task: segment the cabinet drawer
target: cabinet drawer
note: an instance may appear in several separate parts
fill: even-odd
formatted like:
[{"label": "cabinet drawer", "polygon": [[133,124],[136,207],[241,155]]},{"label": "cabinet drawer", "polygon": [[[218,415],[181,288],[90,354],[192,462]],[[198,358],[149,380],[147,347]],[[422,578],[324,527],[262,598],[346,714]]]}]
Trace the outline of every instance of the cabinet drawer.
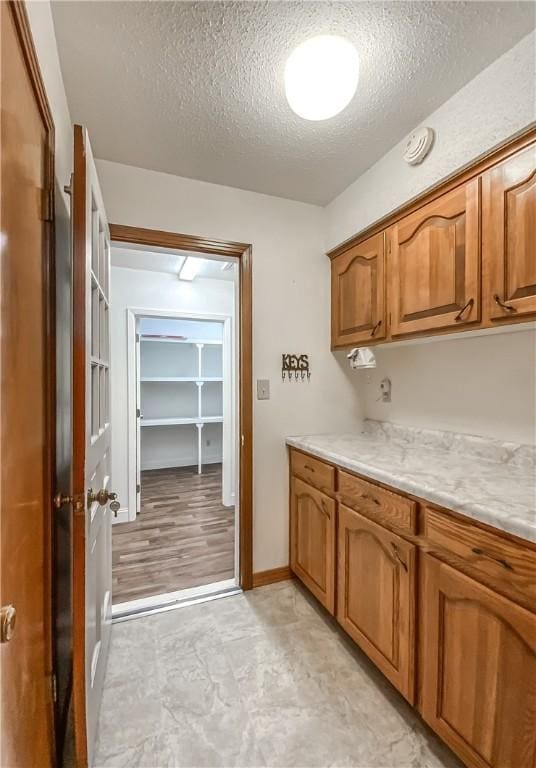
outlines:
[{"label": "cabinet drawer", "polygon": [[390,523],[411,533],[416,532],[416,502],[384,489],[374,484],[361,479],[343,471],[339,471],[339,497],[347,505],[374,517],[383,522]]},{"label": "cabinet drawer", "polygon": [[467,522],[456,519],[431,508],[425,508],[424,521],[424,533],[429,544],[435,545],[461,558],[475,569],[495,579],[506,582],[528,596],[536,599],[536,551],[517,543]]},{"label": "cabinet drawer", "polygon": [[301,478],[310,484],[322,490],[333,491],[335,487],[335,468],[326,464],[321,461],[310,456],[293,450],[291,453],[291,466],[292,474]]}]

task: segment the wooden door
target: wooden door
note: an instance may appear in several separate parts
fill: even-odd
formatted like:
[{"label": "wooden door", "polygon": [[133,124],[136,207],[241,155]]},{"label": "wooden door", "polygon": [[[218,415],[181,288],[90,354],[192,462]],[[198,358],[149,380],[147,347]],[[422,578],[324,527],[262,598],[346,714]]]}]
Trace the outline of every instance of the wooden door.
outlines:
[{"label": "wooden door", "polygon": [[1,285],[0,426],[0,596],[2,631],[0,654],[0,765],[11,768],[46,767],[54,764],[51,541],[53,481],[53,449],[55,438],[53,389],[55,358],[53,339],[53,245],[52,241],[53,189],[53,125],[40,77],[23,3],[0,3],[1,92],[0,167],[1,243],[0,278]]},{"label": "wooden door", "polygon": [[468,765],[480,768],[534,768],[536,762],[536,616],[433,557],[425,555],[423,561],[422,630],[422,715],[431,726],[460,756]]},{"label": "wooden door", "polygon": [[475,179],[449,192],[401,220],[392,228],[389,267],[390,274],[391,332],[393,336],[465,326],[480,320],[481,311],[480,292],[479,193],[479,180]]},{"label": "wooden door", "polygon": [[504,320],[511,322],[522,316],[536,312],[536,146],[533,144],[486,173],[483,178],[483,216],[482,229],[484,285],[484,295],[488,318],[494,322]]},{"label": "wooden door", "polygon": [[335,561],[335,504],[334,500],[301,480],[293,476],[291,484],[290,525],[290,548],[291,568],[330,613],[334,613]]},{"label": "wooden door", "polygon": [[408,701],[412,702],[414,697],[415,551],[415,546],[340,503],[339,508],[338,547],[337,619],[341,625]]},{"label": "wooden door", "polygon": [[[76,756],[81,766],[91,760],[95,737],[111,629],[111,513],[107,505],[110,491],[110,424],[109,311],[110,255],[109,233],[87,131],[78,125],[74,128],[74,166],[72,200],[73,252],[73,485],[74,496],[73,625],[73,690]],[[101,490],[99,500],[94,497]]]},{"label": "wooden door", "polygon": [[336,347],[353,345],[385,338],[386,332],[385,293],[385,233],[382,232],[353,247],[333,260],[331,266],[331,304],[332,346]]}]

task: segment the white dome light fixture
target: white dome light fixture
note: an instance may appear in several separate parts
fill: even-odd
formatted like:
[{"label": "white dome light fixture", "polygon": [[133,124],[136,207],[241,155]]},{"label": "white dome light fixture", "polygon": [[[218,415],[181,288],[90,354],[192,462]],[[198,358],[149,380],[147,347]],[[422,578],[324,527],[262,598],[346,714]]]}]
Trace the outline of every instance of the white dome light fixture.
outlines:
[{"label": "white dome light fixture", "polygon": [[321,121],[332,117],[342,111],[351,101],[356,91],[359,77],[359,58],[357,50],[347,39],[334,35],[319,35],[304,42],[294,49],[287,61],[284,72],[285,90],[289,105],[298,116],[311,121]]}]

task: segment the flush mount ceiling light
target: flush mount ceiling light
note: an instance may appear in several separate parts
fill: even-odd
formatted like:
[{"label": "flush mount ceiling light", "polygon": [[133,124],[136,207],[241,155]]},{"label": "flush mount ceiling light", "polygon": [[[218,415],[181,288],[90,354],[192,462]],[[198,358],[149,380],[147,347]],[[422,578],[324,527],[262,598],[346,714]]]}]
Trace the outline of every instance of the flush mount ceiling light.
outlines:
[{"label": "flush mount ceiling light", "polygon": [[196,277],[202,265],[202,259],[193,257],[187,257],[184,261],[181,267],[178,275],[180,280],[191,281]]},{"label": "flush mount ceiling light", "polygon": [[359,75],[359,58],[356,48],[346,39],[335,35],[321,35],[312,38],[299,45],[292,53],[286,63],[284,75],[286,96],[291,109],[302,118],[313,121],[325,120],[341,112],[350,102],[356,91]]}]

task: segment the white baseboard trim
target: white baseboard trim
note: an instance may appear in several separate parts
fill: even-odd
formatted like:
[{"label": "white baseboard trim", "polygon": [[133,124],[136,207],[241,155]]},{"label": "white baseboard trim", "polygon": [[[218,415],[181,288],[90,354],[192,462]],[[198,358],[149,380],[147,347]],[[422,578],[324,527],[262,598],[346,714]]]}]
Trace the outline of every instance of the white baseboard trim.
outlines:
[{"label": "white baseboard trim", "polygon": [[[148,470],[178,467],[197,466],[197,457],[190,457],[173,460],[165,461],[158,460],[144,461],[141,467],[141,471]],[[222,463],[222,457],[214,456],[216,457],[204,458],[203,463],[204,464]]]},{"label": "white baseboard trim", "polygon": [[129,510],[127,507],[123,507],[118,510],[117,517],[112,515],[112,525],[123,523],[130,522],[129,515]]}]

